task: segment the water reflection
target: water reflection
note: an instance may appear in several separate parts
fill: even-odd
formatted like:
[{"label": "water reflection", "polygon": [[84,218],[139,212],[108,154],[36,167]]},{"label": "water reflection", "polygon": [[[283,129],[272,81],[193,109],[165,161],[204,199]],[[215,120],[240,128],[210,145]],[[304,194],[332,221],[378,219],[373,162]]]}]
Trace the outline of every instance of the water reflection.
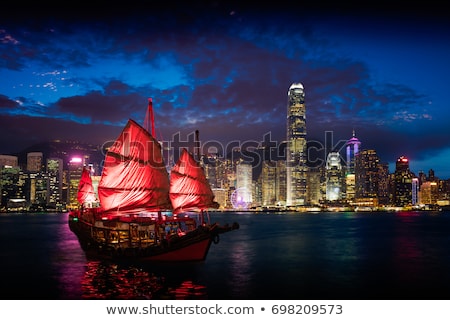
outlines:
[{"label": "water reflection", "polygon": [[50,257],[51,267],[54,271],[54,277],[56,278],[60,293],[61,291],[60,298],[67,299],[79,299],[81,294],[81,285],[79,279],[83,277],[83,271],[86,264],[86,260],[84,252],[81,249],[77,239],[70,230],[66,222],[66,219],[61,219],[59,227],[55,229],[56,233],[55,249]]},{"label": "water reflection", "polygon": [[248,242],[233,243],[235,244],[231,246],[230,255],[230,277],[229,282],[233,296],[237,296],[240,294],[244,295],[247,298],[251,298],[249,293],[250,289],[250,283],[253,277],[252,262],[254,254]]},{"label": "water reflection", "polygon": [[[426,229],[427,225],[425,221],[421,221],[421,213],[417,212],[402,212],[397,215],[397,219],[394,230],[393,243],[393,270],[396,275],[395,281],[399,283],[398,287],[403,287],[410,290],[417,289],[417,283],[426,271],[425,268],[426,265],[433,265],[433,253],[427,256],[427,252],[433,252],[433,244],[428,242],[431,240],[430,235]],[[431,287],[434,285],[428,281],[421,284],[421,288]],[[438,272],[438,269],[434,267],[434,272]]]},{"label": "water reflection", "polygon": [[156,297],[163,288],[164,278],[155,275],[134,267],[130,267],[124,268],[117,265],[98,261],[88,261],[86,267],[87,269],[81,282],[82,288],[82,299],[152,299]]},{"label": "water reflection", "polygon": [[207,295],[206,286],[200,285],[189,279],[184,279],[176,283],[166,277],[163,272],[154,272],[149,268],[145,268],[145,266],[127,265],[121,265],[116,263],[104,261],[88,261],[86,265],[86,270],[81,281],[83,299],[187,299],[206,299]]},{"label": "water reflection", "polygon": [[388,213],[252,214],[216,213],[219,222],[236,221],[241,225],[237,232],[220,238],[220,244],[212,246],[205,262],[174,264],[122,264],[87,259],[74,234],[69,231],[65,214],[0,215],[0,273],[6,275],[1,281],[0,298],[5,299],[376,299],[445,299],[450,287],[450,232],[450,213],[429,213],[399,212],[394,214]]}]

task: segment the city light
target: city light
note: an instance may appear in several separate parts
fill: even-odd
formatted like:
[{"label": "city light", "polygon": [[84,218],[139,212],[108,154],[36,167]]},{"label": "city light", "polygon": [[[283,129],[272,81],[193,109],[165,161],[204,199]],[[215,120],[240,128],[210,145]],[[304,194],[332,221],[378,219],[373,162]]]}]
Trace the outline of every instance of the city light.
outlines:
[{"label": "city light", "polygon": [[82,158],[78,157],[74,157],[69,161],[72,163],[82,163],[83,159],[82,161]]}]

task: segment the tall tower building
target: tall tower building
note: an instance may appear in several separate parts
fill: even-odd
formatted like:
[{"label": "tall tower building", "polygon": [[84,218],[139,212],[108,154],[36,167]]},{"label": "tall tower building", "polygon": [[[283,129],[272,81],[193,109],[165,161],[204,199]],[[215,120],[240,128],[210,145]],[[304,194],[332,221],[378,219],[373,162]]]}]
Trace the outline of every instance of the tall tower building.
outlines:
[{"label": "tall tower building", "polygon": [[379,177],[379,164],[380,160],[375,150],[362,150],[357,155],[355,160],[355,197],[360,199],[363,198],[373,198],[377,199],[378,195]]},{"label": "tall tower building", "polygon": [[404,156],[402,156],[397,159],[396,164],[394,175],[394,204],[398,206],[406,206],[412,204],[412,181],[413,175],[410,170],[409,165],[409,160]]},{"label": "tall tower building", "polygon": [[281,205],[285,205],[286,203],[286,162],[283,160],[278,160],[277,163],[277,174],[276,193],[276,197],[277,203]]},{"label": "tall tower building", "polygon": [[77,157],[73,157],[70,161],[68,165],[69,188],[69,196],[68,203],[69,207],[73,208],[77,208],[78,204],[77,194],[78,192],[78,188],[79,182],[81,178],[82,172],[84,166],[84,162],[82,158]]},{"label": "tall tower building", "polygon": [[261,175],[260,173],[261,181],[261,206],[268,206],[276,204],[276,198],[277,172],[276,161],[264,160],[262,164]]},{"label": "tall tower building", "polygon": [[304,86],[300,83],[293,83],[290,87],[288,91],[287,122],[287,145],[286,168],[287,172],[286,197],[286,206],[304,205],[306,201],[306,174],[307,176],[306,155],[306,118],[305,97]]},{"label": "tall tower building", "polygon": [[342,186],[342,171],[340,157],[340,153],[333,151],[328,154],[326,164],[326,200],[331,201],[341,200]]},{"label": "tall tower building", "polygon": [[378,201],[379,205],[388,205],[390,201],[390,197],[389,193],[390,189],[389,182],[389,164],[387,163],[382,163],[380,162],[378,166]]},{"label": "tall tower building", "polygon": [[235,208],[241,207],[242,208],[247,208],[252,202],[252,166],[248,163],[241,162],[236,165],[236,189],[232,196],[232,203]]},{"label": "tall tower building", "polygon": [[346,169],[345,175],[346,197],[347,201],[352,202],[355,198],[355,158],[358,154],[361,148],[361,143],[355,135],[355,131],[353,130],[352,138],[347,141],[346,146]]},{"label": "tall tower building", "polygon": [[361,147],[361,143],[357,137],[355,135],[355,130],[353,130],[352,138],[347,141],[346,146],[346,173],[349,174],[354,174],[355,172],[355,156],[358,154]]},{"label": "tall tower building", "polygon": [[412,205],[415,206],[419,204],[422,199],[422,195],[420,189],[419,178],[415,177],[412,180]]},{"label": "tall tower building", "polygon": [[[438,189],[438,183],[435,181],[426,181],[421,185],[420,196],[420,200],[421,204],[432,205],[436,205],[437,203],[438,198],[439,194]],[[414,180],[416,179],[412,178],[413,184],[413,203],[411,204],[415,205],[414,200],[416,200],[414,196],[414,192],[417,188],[414,188]]]},{"label": "tall tower building", "polygon": [[63,160],[58,158],[48,158],[47,161],[48,185],[47,201],[47,205],[51,208],[62,209],[64,203],[62,194],[63,178]]},{"label": "tall tower building", "polygon": [[307,176],[307,201],[309,205],[319,205],[324,198],[324,192],[322,192],[323,179],[325,168],[322,166],[318,167],[313,167],[308,169]]}]

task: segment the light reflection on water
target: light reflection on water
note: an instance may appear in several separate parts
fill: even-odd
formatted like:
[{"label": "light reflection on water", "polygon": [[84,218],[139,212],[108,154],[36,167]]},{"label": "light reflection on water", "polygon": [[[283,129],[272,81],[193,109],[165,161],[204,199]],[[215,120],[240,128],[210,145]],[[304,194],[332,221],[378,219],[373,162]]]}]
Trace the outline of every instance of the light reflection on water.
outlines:
[{"label": "light reflection on water", "polygon": [[153,299],[163,287],[163,281],[164,279],[135,267],[120,268],[117,264],[104,263],[97,261],[88,261],[87,268],[81,282],[82,286],[82,299],[125,299],[129,298],[140,299]]},{"label": "light reflection on water", "polygon": [[164,272],[160,271],[153,272],[151,267],[132,265],[126,265],[103,261],[88,261],[86,265],[86,270],[81,280],[82,292],[81,299],[181,299],[207,299],[206,287],[195,283],[187,278],[176,283],[167,279]]},{"label": "light reflection on water", "polygon": [[212,213],[212,219],[222,223],[239,222],[240,229],[221,235],[219,244],[213,244],[205,262],[170,264],[119,264],[86,259],[75,236],[68,228],[66,214],[42,214],[0,215],[0,273],[9,275],[1,281],[1,299],[348,299],[432,299],[449,298],[446,294],[450,288],[450,232],[450,212],[402,212],[398,213],[330,213],[308,214],[289,213],[277,214],[233,213]]},{"label": "light reflection on water", "polygon": [[51,267],[54,271],[54,275],[58,282],[59,291],[62,299],[79,299],[82,293],[81,282],[76,280],[83,277],[85,268],[87,261],[83,252],[79,248],[79,242],[73,235],[68,226],[68,224],[63,222],[55,229],[56,235],[56,240],[54,244],[57,250],[53,251],[50,259],[51,263]]}]

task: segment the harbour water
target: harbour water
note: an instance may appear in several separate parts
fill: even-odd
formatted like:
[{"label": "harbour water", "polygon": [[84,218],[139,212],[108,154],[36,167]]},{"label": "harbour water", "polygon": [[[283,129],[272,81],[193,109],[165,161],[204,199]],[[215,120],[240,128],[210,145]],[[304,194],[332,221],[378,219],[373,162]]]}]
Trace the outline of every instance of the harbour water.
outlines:
[{"label": "harbour water", "polygon": [[213,244],[205,261],[193,263],[136,265],[87,260],[75,236],[67,226],[67,213],[28,213],[0,214],[0,299],[26,300],[31,299],[73,300],[86,299],[334,299],[450,299],[450,212],[426,212],[365,213],[361,212],[319,213],[253,213],[237,212],[211,213],[212,220],[222,223],[238,222],[241,228],[222,235],[218,244]]}]

